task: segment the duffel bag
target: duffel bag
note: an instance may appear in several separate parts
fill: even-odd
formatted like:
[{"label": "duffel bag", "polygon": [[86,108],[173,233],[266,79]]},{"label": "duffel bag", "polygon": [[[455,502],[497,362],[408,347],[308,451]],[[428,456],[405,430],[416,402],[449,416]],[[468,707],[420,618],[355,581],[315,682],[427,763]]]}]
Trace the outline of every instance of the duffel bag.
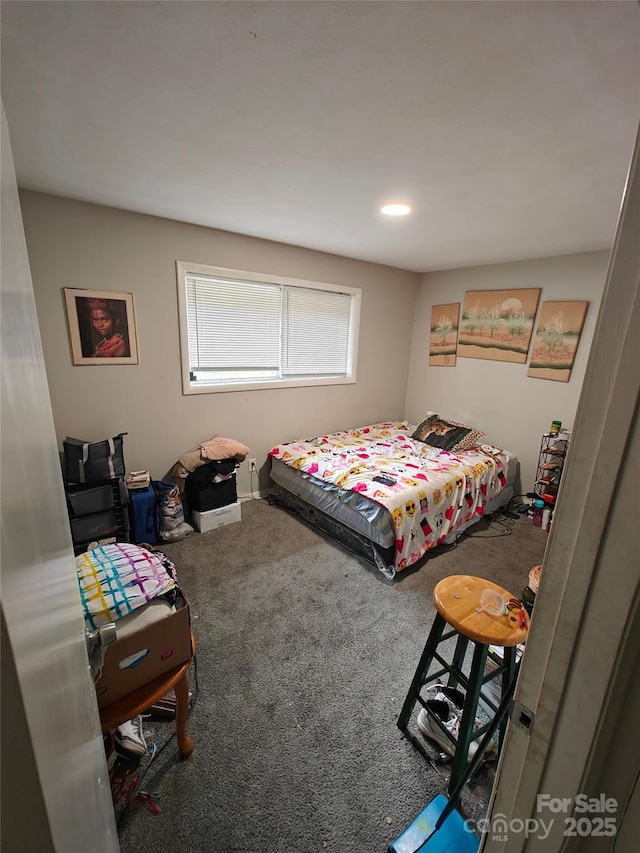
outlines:
[{"label": "duffel bag", "polygon": [[125,466],[123,450],[123,438],[128,433],[121,433],[111,438],[96,442],[89,442],[79,439],[68,437],[63,440],[65,481],[69,484],[73,484],[125,477]]}]

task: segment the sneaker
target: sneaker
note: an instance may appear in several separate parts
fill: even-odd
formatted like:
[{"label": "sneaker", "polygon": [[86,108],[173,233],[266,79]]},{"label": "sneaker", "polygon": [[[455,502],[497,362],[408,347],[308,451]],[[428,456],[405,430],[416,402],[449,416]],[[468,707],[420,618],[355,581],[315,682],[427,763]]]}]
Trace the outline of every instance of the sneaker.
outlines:
[{"label": "sneaker", "polygon": [[461,720],[465,699],[465,695],[461,690],[444,684],[436,683],[430,687],[427,691],[428,698],[433,700],[442,701],[449,703],[457,717]]},{"label": "sneaker", "polygon": [[143,756],[147,753],[147,745],[143,733],[141,716],[139,715],[117,727],[114,736],[115,743],[117,751],[127,757],[139,758]]},{"label": "sneaker", "polygon": [[[463,715],[465,700],[465,694],[462,690],[446,685],[437,683],[428,689],[427,694],[428,698],[434,699],[447,702],[460,722]],[[479,706],[474,722],[474,729],[478,729],[485,725],[489,722],[489,718]],[[488,752],[494,749],[496,745],[495,740],[492,738],[486,751]]]},{"label": "sneaker", "polygon": [[[448,755],[453,757],[455,753],[455,745],[445,734],[436,723],[432,721],[431,715],[440,720],[448,732],[457,740],[459,736],[459,731],[461,715],[456,714],[447,701],[435,699],[426,701],[426,708],[421,709],[418,715],[417,722],[418,728],[425,737],[436,742],[441,749]],[[467,761],[471,761],[475,755],[479,745],[478,740],[473,740],[468,747]],[[491,751],[495,745],[493,738],[485,752]]]},{"label": "sneaker", "polygon": [[426,701],[426,708],[421,709],[418,715],[417,722],[418,728],[425,737],[436,742],[447,755],[453,756],[455,751],[455,745],[442,731],[436,723],[432,722],[430,714],[439,719],[453,738],[457,739],[459,731],[459,719],[453,712],[448,702],[438,699],[431,699]]}]

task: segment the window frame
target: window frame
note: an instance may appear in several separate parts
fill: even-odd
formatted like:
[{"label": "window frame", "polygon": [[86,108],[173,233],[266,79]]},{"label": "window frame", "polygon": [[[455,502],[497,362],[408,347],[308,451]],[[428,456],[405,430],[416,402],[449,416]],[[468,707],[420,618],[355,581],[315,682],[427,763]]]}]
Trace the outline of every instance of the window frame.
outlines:
[{"label": "window frame", "polygon": [[[183,395],[203,394],[303,387],[355,384],[357,376],[357,360],[362,290],[354,287],[219,267],[182,261],[176,261],[181,370]],[[195,385],[190,378],[186,291],[186,277],[191,274],[217,276],[244,281],[320,290],[350,295],[351,299],[349,342],[347,358],[347,375],[338,377],[332,376],[312,378],[299,377],[272,379],[261,381],[252,380],[217,384]]]}]

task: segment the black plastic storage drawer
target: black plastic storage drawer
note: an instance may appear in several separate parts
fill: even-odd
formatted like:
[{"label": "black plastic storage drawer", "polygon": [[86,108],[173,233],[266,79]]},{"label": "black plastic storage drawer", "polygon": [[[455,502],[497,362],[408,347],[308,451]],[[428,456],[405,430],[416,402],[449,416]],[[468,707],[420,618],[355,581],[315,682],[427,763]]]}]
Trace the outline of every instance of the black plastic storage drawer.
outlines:
[{"label": "black plastic storage drawer", "polygon": [[120,542],[129,540],[129,520],[127,511],[128,493],[122,480],[116,479],[96,481],[90,483],[69,485],[65,487],[71,534],[76,555],[83,552],[91,542],[112,538]]},{"label": "black plastic storage drawer", "polygon": [[77,490],[72,487],[68,487],[67,492],[67,499],[69,506],[69,513],[72,515],[87,515],[92,513],[105,511],[114,507],[114,499],[113,490],[110,484],[94,486],[81,490]]},{"label": "black plastic storage drawer", "polygon": [[72,538],[74,542],[85,542],[89,540],[105,538],[118,535],[119,529],[119,520],[115,510],[105,511],[107,512],[94,513],[84,516],[78,516],[70,519]]}]

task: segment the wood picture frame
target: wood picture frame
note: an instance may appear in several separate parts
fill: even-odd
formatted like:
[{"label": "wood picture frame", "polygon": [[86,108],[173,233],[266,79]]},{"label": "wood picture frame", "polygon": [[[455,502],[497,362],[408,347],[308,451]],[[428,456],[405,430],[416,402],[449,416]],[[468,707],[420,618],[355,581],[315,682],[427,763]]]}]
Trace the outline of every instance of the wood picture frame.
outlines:
[{"label": "wood picture frame", "polygon": [[568,301],[543,301],[530,358],[528,372],[528,377],[565,382],[569,382],[588,308],[589,301],[566,300]]},{"label": "wood picture frame", "polygon": [[64,288],[65,304],[73,365],[122,365],[139,363],[139,354],[134,299],[133,293],[114,291]]},{"label": "wood picture frame", "polygon": [[431,314],[429,360],[429,366],[435,366],[456,367],[456,356],[460,303],[432,305]]},{"label": "wood picture frame", "polygon": [[486,359],[526,364],[541,290],[537,288],[522,289],[467,291],[465,295],[458,337],[457,357]]}]

